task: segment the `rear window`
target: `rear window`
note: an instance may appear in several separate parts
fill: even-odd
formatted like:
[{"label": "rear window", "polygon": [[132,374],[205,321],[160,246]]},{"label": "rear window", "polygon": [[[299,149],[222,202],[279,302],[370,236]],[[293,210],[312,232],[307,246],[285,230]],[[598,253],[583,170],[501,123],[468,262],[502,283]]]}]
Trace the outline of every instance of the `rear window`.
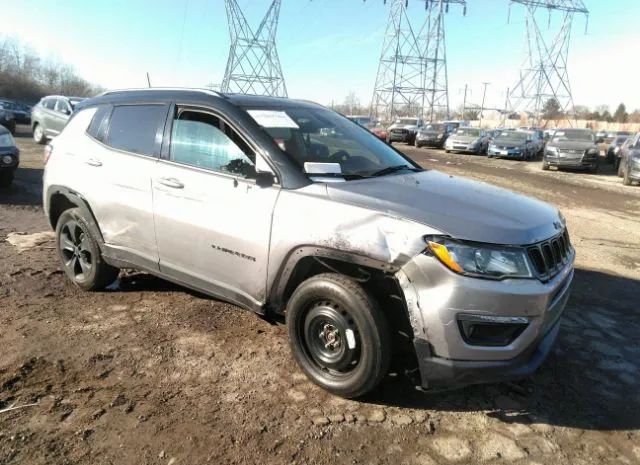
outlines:
[{"label": "rear window", "polygon": [[125,151],[148,156],[158,156],[162,133],[161,129],[164,124],[167,112],[166,106],[161,105],[128,105],[124,106],[118,106],[113,109],[106,142],[111,147]]}]

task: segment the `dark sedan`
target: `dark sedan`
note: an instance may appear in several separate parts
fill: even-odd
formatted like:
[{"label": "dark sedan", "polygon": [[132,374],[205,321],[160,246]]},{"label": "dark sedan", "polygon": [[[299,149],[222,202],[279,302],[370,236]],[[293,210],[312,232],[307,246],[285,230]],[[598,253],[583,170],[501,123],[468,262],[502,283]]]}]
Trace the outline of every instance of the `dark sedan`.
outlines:
[{"label": "dark sedan", "polygon": [[19,151],[9,130],[0,125],[0,187],[8,187],[13,181],[15,171],[17,170],[19,163]]}]

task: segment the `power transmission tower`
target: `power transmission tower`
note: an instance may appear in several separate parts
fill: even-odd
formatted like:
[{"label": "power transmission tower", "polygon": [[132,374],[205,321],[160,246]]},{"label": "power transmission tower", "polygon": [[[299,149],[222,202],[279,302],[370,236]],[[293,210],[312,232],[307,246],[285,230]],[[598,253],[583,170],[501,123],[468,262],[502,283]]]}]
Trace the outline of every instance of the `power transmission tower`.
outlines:
[{"label": "power transmission tower", "polygon": [[389,17],[382,49],[371,107],[371,115],[391,119],[401,114],[420,115],[431,120],[439,116],[450,116],[447,73],[445,37],[445,15],[448,11],[450,3],[462,5],[466,15],[466,0],[423,0],[426,10],[426,17],[420,29],[416,31],[412,26],[407,10],[408,0],[392,0]]},{"label": "power transmission tower", "polygon": [[276,35],[280,10],[281,0],[273,0],[255,34],[249,25],[236,0],[225,0],[231,43],[228,61],[223,81],[221,87],[222,92],[275,96],[287,97],[287,91],[276,47]]},{"label": "power transmission tower", "polygon": [[[514,4],[523,5],[526,11],[527,51],[527,57],[518,81],[508,96],[513,111],[526,111],[532,124],[539,125],[542,118],[544,107],[547,102],[554,99],[558,102],[561,112],[566,115],[574,115],[574,104],[567,67],[572,22],[575,14],[583,14],[588,17],[589,13],[582,0],[511,0],[510,7]],[[543,31],[540,26],[540,16],[539,11],[546,11],[548,15],[548,31]],[[555,12],[561,14],[558,28],[551,29],[551,15]]]}]

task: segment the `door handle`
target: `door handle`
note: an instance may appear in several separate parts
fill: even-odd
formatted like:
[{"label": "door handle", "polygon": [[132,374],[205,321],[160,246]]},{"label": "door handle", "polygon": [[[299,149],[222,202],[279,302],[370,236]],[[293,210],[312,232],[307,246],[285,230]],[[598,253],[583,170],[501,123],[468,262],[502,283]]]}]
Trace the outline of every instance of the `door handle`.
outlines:
[{"label": "door handle", "polygon": [[159,177],[158,182],[163,185],[171,188],[180,189],[184,188],[184,184],[182,183],[178,180],[174,178],[160,178]]},{"label": "door handle", "polygon": [[85,163],[91,166],[98,167],[102,166],[102,164],[100,160],[93,158],[88,158]]}]

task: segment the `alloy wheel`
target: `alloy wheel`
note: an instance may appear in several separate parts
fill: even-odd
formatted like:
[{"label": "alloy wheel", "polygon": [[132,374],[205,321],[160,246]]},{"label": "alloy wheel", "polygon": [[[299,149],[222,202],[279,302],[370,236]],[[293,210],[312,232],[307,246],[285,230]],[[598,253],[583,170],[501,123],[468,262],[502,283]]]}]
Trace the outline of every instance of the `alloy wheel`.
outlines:
[{"label": "alloy wheel", "polygon": [[64,265],[67,269],[69,273],[76,281],[81,282],[86,280],[93,269],[94,259],[87,236],[77,221],[71,220],[63,225],[60,235],[59,244]]}]

